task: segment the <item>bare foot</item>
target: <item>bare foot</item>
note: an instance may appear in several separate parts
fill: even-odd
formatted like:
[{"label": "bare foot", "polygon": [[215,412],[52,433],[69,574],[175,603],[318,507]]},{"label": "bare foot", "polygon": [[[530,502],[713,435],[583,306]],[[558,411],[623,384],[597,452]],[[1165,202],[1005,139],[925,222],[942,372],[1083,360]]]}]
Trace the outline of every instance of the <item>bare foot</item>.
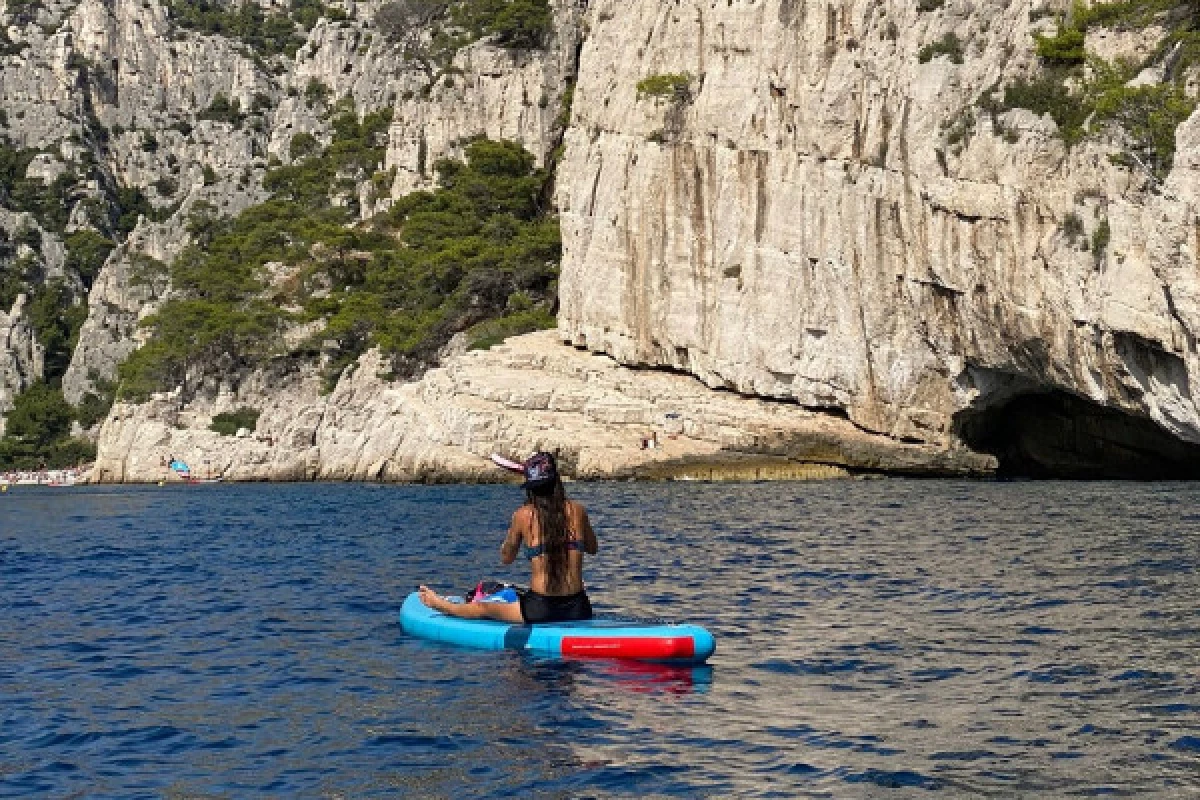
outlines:
[{"label": "bare foot", "polygon": [[423,604],[435,610],[441,611],[448,602],[429,587],[422,585],[419,588],[419,597]]}]

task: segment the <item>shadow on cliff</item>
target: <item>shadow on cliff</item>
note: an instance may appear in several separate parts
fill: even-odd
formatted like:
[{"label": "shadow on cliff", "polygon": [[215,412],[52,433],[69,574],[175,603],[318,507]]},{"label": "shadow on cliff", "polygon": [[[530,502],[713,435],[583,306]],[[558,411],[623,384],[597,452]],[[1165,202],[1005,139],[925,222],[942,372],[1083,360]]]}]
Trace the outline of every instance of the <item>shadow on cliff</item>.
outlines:
[{"label": "shadow on cliff", "polygon": [[1115,411],[1061,391],[1020,395],[998,406],[961,412],[955,418],[956,432],[974,450],[991,453],[999,459],[999,476],[1010,478],[1069,479],[1200,480],[1200,446],[1177,439],[1151,421]]}]

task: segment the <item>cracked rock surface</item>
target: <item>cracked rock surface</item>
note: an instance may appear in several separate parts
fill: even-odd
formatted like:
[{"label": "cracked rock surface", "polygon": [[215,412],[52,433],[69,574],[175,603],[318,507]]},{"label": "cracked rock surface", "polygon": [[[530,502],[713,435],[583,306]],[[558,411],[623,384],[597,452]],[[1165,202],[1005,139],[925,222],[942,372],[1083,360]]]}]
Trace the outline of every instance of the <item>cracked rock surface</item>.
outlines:
[{"label": "cracked rock surface", "polygon": [[[564,345],[557,330],[516,337],[491,350],[458,354],[413,383],[387,384],[376,376],[384,363],[371,353],[326,396],[321,396],[319,375],[305,371],[242,385],[236,393],[221,393],[213,403],[193,403],[184,408],[168,393],[140,406],[117,404],[102,430],[93,481],[152,481],[171,479],[165,464],[173,456],[185,459],[197,477],[218,476],[234,480],[502,481],[508,477],[487,459],[494,452],[522,457],[539,448],[559,452],[566,473],[577,478],[787,478],[844,476],[853,471],[883,471],[916,474],[985,474],[995,468],[994,459],[971,452],[904,443],[862,431],[849,422],[795,406],[711,390],[691,376],[626,368],[609,358]],[[255,432],[244,436],[225,436],[206,429],[214,414],[246,406],[263,409]],[[657,447],[643,448],[646,438],[657,438]]]},{"label": "cracked rock surface", "polygon": [[[955,440],[955,416],[1006,402],[1016,381],[1024,391],[1059,391],[1151,420],[1180,439],[1200,443],[1200,410],[1195,389],[1200,371],[1200,113],[1178,128],[1175,164],[1162,186],[1111,161],[1115,142],[1095,136],[1067,150],[1050,120],[1019,109],[1000,114],[995,127],[978,105],[983,92],[1036,69],[1032,32],[1053,30],[1053,19],[1032,21],[1028,2],[948,3],[928,14],[901,2],[634,3],[600,0],[592,4],[559,189],[565,245],[560,326],[576,344],[609,353],[624,364],[684,369],[711,385],[842,412],[865,429],[931,443]],[[641,78],[665,74],[690,76],[687,94],[665,99],[638,95]],[[1085,252],[1063,232],[1068,215],[1080,220],[1085,238],[1107,223],[1112,236],[1101,253]],[[963,64],[939,57],[920,64],[919,48],[952,32],[963,44]],[[1146,42],[1099,31],[1088,44],[1104,54],[1145,54]],[[952,144],[952,127],[975,132]]]},{"label": "cracked rock surface", "polygon": [[[994,411],[1027,396],[1058,395],[1151,423],[1179,442],[1200,444],[1200,353],[1200,113],[1178,126],[1173,167],[1160,179],[1112,158],[1123,147],[1119,135],[1097,134],[1067,148],[1052,119],[1019,108],[992,114],[982,108],[991,92],[1038,71],[1033,33],[1052,33],[1060,0],[944,3],[922,13],[911,0],[676,2],[555,0],[555,30],[544,50],[517,54],[479,41],[457,54],[453,71],[432,84],[385,43],[372,22],[378,3],[338,3],[348,18],[317,22],[296,54],[259,59],[233,40],[176,28],[157,0],[47,0],[28,23],[10,25],[0,71],[5,134],[16,147],[40,148],[27,173],[47,183],[94,158],[100,175],[73,187],[66,233],[38,230],[44,279],[63,275],[65,234],[100,224],[88,206],[116,186],[141,188],[155,210],[118,243],[91,287],[69,286],[89,311],[62,388],[72,403],[105,382],[145,335],[137,326],[171,291],[143,280],[143,256],[169,262],[188,242],[187,215],[201,201],[228,217],[266,197],[260,184],[270,158],[287,164],[292,137],[301,132],[329,142],[328,109],[304,96],[314,80],[364,111],[391,108],[383,183],[358,188],[363,217],[432,182],[431,165],[477,135],[516,140],[555,170],[563,243],[558,332],[534,335],[485,352],[456,355],[414,383],[389,383],[378,355],[368,355],[325,396],[316,366],[288,362],[228,378],[196,397],[167,393],[142,406],[116,405],[99,435],[98,480],[159,480],[163,454],[231,479],[498,480],[482,457],[554,446],[579,476],[802,476],[862,470],[951,475],[988,473],[997,461],[972,451],[964,435]],[[0,414],[44,371],[26,299],[0,311]],[[1087,49],[1107,59],[1149,57],[1165,31],[1152,27],[1088,31]],[[206,429],[213,414],[244,406],[263,412],[253,437],[222,437]],[[219,95],[237,100],[247,119],[235,125],[206,113]],[[950,33],[962,43],[962,62],[918,54]],[[37,226],[23,216],[0,210],[6,236]],[[644,80],[666,75],[678,89],[658,95],[637,88]],[[637,447],[653,429],[661,448]],[[574,93],[564,135],[563,98]],[[1134,84],[1163,79],[1150,68]],[[1200,74],[1183,81],[1194,99]]]}]

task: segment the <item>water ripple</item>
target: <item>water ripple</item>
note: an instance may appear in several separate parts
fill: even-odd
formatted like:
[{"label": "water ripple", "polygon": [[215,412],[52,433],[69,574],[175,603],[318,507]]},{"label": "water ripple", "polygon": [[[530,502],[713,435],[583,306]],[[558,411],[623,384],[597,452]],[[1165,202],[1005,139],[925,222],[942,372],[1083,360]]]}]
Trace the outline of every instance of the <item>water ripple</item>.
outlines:
[{"label": "water ripple", "polygon": [[728,485],[573,485],[600,529],[602,551],[588,572],[595,607],[603,613],[701,622],[715,631],[720,647],[710,667],[690,669],[612,662],[565,662],[450,648],[405,637],[395,622],[400,601],[419,581],[461,591],[484,576],[522,580],[521,566],[498,568],[495,555],[517,493],[505,487],[221,486],[66,491],[20,490],[0,496],[0,796],[776,797],[1193,795],[1200,791],[1200,609],[1200,540],[1195,533],[1200,488],[1192,485],[1016,484],[884,481],[859,483]]}]

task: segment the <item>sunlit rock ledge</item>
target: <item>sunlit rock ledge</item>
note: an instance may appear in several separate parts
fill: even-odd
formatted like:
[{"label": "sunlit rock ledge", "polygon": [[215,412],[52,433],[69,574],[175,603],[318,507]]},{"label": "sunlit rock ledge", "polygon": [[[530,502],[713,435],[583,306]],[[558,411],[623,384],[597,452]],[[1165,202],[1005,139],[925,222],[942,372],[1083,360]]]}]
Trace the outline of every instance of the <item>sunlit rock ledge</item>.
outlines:
[{"label": "sunlit rock ledge", "polygon": [[[996,459],[964,448],[905,443],[864,431],[845,419],[784,402],[766,401],[708,388],[694,377],[672,372],[624,368],[610,358],[569,347],[556,330],[513,338],[493,349],[457,355],[413,383],[389,383],[379,377],[384,368],[378,353],[367,354],[328,396],[320,394],[320,378],[314,369],[283,376],[261,373],[232,390],[182,405],[174,394],[163,394],[142,405],[117,404],[101,432],[92,483],[178,481],[166,466],[171,456],[189,463],[193,477],[241,481],[352,480],[398,482],[499,482],[513,479],[489,463],[492,452],[521,457],[539,448],[558,452],[566,474],[577,479],[744,480],[831,478],[867,473],[954,476],[988,475],[996,470]],[[208,429],[214,414],[249,406],[261,412],[255,431],[242,437],[224,436]]]}]

